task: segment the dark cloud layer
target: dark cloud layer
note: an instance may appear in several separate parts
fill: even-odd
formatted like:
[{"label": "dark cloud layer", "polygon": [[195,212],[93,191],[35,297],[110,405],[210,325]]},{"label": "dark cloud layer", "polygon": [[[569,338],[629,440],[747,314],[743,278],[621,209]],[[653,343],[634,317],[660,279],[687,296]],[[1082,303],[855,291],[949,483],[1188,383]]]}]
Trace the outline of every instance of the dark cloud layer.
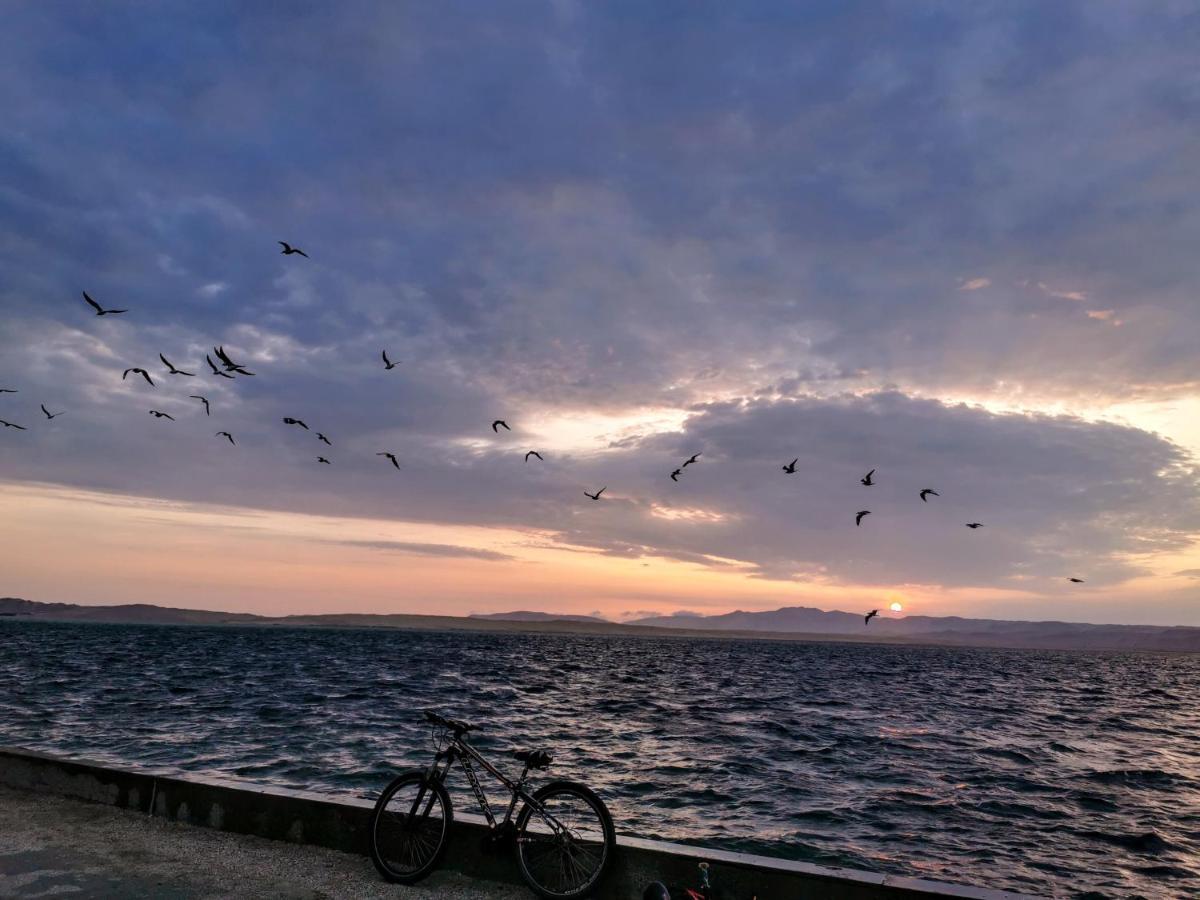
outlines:
[{"label": "dark cloud layer", "polygon": [[[1171,443],[1141,431],[1067,418],[1003,416],[915,397],[1040,395],[1067,401],[1170,396],[1196,388],[1195,252],[1200,230],[1194,161],[1200,93],[1192,73],[1200,15],[1183,7],[1116,4],[581,4],[299,4],[287,12],[234,4],[37,4],[9,10],[0,40],[0,356],[1,416],[38,426],[0,441],[0,476],[170,497],[317,512],[535,528],[610,554],[660,554],[777,577],[1019,587],[1081,567],[1102,584],[1137,573],[1137,554],[1181,548],[1199,527],[1191,462]],[[545,466],[522,466],[522,417],[585,408],[618,412],[645,405],[693,410],[681,433],[639,434],[604,452],[549,453]],[[258,379],[169,383],[154,391],[120,380],[121,370],[166,356],[195,372],[214,342],[252,363]],[[281,429],[281,415],[301,416],[336,440],[330,449]],[[89,317],[80,290],[132,311],[121,319]],[[675,456],[706,453],[679,486],[663,480]],[[486,426],[497,414],[512,419],[517,434],[493,440]],[[305,247],[312,260],[278,256],[277,238]],[[873,465],[882,474],[866,500],[856,478]],[[37,421],[41,401],[69,413],[48,426]],[[580,492],[605,484],[612,499],[589,506]],[[197,419],[193,392],[209,395],[215,415]],[[911,503],[925,485],[944,491],[939,503]],[[387,448],[405,461],[399,474],[373,454]],[[383,346],[403,365],[385,374],[376,360]],[[785,480],[777,467],[799,454],[799,474]],[[848,513],[870,507],[875,514],[856,530]],[[179,415],[174,425],[146,415],[152,406]],[[237,449],[211,437],[220,428],[236,434]],[[312,468],[324,449],[336,465]]]}]

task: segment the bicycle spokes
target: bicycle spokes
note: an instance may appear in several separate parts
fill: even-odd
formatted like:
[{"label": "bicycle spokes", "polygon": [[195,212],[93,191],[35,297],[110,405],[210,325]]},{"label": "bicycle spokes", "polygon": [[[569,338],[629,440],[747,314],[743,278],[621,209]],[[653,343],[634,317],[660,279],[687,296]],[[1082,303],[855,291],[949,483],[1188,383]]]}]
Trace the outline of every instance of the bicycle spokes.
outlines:
[{"label": "bicycle spokes", "polygon": [[589,798],[570,789],[564,788],[543,797],[524,822],[518,845],[529,879],[549,894],[572,896],[590,886],[603,870],[607,855],[605,820]]},{"label": "bicycle spokes", "polygon": [[379,815],[375,836],[378,853],[391,870],[399,874],[418,871],[427,866],[436,854],[444,838],[446,814],[438,792],[428,789],[425,785],[414,782],[403,785],[388,798]]}]

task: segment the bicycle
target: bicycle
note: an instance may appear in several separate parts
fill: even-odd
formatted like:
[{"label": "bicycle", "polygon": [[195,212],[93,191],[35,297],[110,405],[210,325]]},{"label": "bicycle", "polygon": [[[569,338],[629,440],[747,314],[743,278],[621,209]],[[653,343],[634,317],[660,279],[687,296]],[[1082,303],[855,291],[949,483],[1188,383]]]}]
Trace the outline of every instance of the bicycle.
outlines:
[{"label": "bicycle", "polygon": [[[553,757],[544,750],[514,751],[511,755],[525,765],[517,781],[507,778],[475,749],[465,737],[475,726],[428,711],[423,714],[433,730],[435,757],[430,767],[403,772],[388,785],[375,805],[370,824],[370,856],[381,875],[389,881],[413,885],[430,874],[438,865],[446,849],[454,811],[444,781],[456,762],[463,771],[495,840],[513,840],[521,876],[536,894],[552,900],[573,900],[591,895],[611,864],[616,844],[613,821],[603,801],[585,785],[568,781],[552,781],[530,794],[525,787],[532,770],[548,769]],[[504,820],[497,822],[474,768],[477,763],[511,794]],[[525,804],[513,820],[518,799]]]}]

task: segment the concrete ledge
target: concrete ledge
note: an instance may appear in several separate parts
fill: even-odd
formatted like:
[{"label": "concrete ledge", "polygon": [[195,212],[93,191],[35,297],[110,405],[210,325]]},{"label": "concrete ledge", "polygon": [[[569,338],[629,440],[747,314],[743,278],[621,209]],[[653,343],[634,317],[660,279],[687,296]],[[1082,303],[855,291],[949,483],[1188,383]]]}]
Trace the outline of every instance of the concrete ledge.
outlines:
[{"label": "concrete ledge", "polygon": [[[147,770],[113,768],[79,760],[11,748],[0,748],[0,784],[28,791],[49,793],[130,809],[199,826],[291,842],[311,844],[357,854],[367,854],[367,830],[372,801],[271,788],[240,780],[204,778]],[[970,898],[974,900],[1027,900],[1025,895],[856,870],[827,868],[806,863],[623,836],[619,836],[614,866],[598,896],[605,898],[637,898],[648,881],[695,884],[698,862],[709,862],[714,886],[722,897],[811,898],[825,900],[865,900],[911,898]],[[510,850],[491,850],[485,821],[480,816],[457,812],[444,867],[470,876],[511,883],[522,883]]]}]

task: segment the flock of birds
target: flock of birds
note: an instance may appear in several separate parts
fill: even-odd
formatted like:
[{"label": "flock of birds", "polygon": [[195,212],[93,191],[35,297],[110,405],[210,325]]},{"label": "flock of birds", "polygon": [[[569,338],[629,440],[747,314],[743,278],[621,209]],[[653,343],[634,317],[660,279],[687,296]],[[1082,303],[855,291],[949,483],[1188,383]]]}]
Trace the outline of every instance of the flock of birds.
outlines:
[{"label": "flock of birds", "polygon": [[[233,360],[222,346],[217,346],[205,358],[213,376],[232,380],[239,376],[255,378],[255,373]],[[99,317],[128,313],[128,309],[106,309],[84,291],[82,297]],[[156,386],[151,374],[144,368],[134,366],[125,369],[122,375],[123,382],[131,375],[142,378],[151,388]],[[162,352],[158,357],[166,369],[166,375],[194,378],[196,374],[177,368]],[[677,482],[688,466],[698,463],[701,454],[696,452],[668,475],[673,482]],[[283,255],[297,255],[309,258],[305,251],[279,240]],[[385,458],[397,470],[402,468],[394,452],[384,450],[375,454]],[[311,431],[303,420],[293,417],[282,417],[283,424]],[[191,394],[188,398],[198,400],[203,406],[206,416],[211,416],[211,402],[202,394]],[[381,355],[386,372],[395,369],[400,363],[390,359],[385,348]],[[512,431],[505,419],[495,419],[490,427],[497,435],[501,429]],[[931,488],[922,488],[917,495],[927,504],[929,496],[940,497],[939,492]],[[859,482],[866,487],[875,486],[875,469],[871,469]],[[237,446],[233,433],[221,429],[214,436],[228,441],[230,445]],[[584,495],[593,501],[599,501],[606,490],[607,485],[594,492],[584,491]],[[796,474],[798,457],[781,467],[786,475]],[[863,519],[871,514],[871,510],[863,509],[855,512],[855,525],[861,527]],[[168,413],[151,408],[148,413],[158,419],[176,420]],[[28,430],[24,426],[0,418],[0,423],[5,429]],[[48,422],[65,413],[61,412],[51,413],[42,403],[40,407]],[[544,461],[540,451],[528,450],[523,459],[527,464],[531,457]],[[314,433],[317,440],[328,446],[333,444],[326,435],[319,431]],[[967,522],[964,527],[974,530],[984,527],[981,522]],[[864,616],[865,625],[880,612],[876,608]],[[318,464],[332,465],[331,460],[319,454],[316,458]],[[16,394],[16,389],[0,388],[0,394]],[[1071,577],[1068,582],[1083,583],[1083,579]],[[219,362],[213,362],[213,354]]]}]

